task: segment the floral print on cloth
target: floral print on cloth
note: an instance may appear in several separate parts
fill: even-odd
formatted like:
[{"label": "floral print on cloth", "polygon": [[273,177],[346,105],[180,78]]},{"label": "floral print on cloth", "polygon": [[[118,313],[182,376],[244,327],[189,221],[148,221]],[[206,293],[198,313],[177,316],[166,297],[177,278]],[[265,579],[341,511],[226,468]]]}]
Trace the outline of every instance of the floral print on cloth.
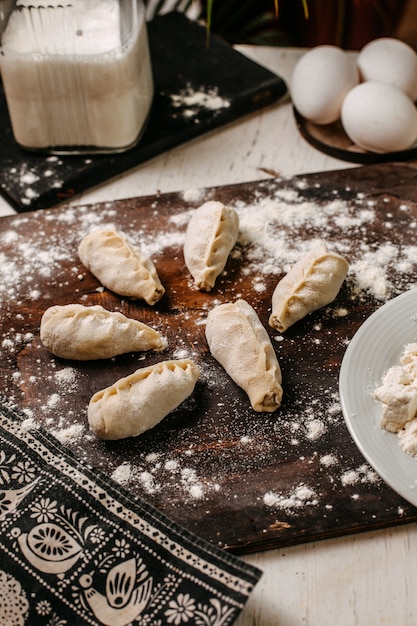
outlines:
[{"label": "floral print on cloth", "polygon": [[128,492],[95,469],[82,464],[56,440],[0,396],[0,625],[5,626],[165,626],[229,626],[234,623],[261,574],[259,570],[190,533],[144,502],[130,496]]}]

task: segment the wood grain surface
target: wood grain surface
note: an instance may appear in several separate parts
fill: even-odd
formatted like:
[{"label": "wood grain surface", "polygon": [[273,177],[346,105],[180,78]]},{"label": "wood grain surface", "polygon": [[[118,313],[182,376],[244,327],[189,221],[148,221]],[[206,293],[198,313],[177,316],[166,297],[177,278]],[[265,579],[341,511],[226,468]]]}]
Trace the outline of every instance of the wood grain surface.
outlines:
[{"label": "wood grain surface", "polygon": [[[417,170],[406,165],[385,164],[283,179],[275,179],[151,197],[141,197],[80,207],[65,207],[3,218],[0,224],[0,255],[3,278],[0,290],[1,337],[1,378],[3,393],[61,440],[67,432],[67,444],[79,457],[108,474],[127,477],[122,484],[187,528],[230,552],[245,553],[417,520],[417,509],[405,502],[371,471],[349,436],[338,401],[338,374],[346,345],[364,320],[383,303],[370,292],[358,291],[354,276],[347,280],[334,303],[304,319],[281,336],[268,326],[271,294],[283,271],[255,270],[253,244],[240,240],[213,292],[201,293],[194,288],[183,260],[182,245],[189,210],[212,198],[255,214],[265,202],[289,202],[302,213],[306,205],[315,207],[322,220],[266,222],[264,228],[283,231],[299,251],[313,239],[321,238],[343,246],[346,258],[354,265],[367,250],[389,245],[398,249],[413,245],[417,212]],[[193,395],[154,429],[137,438],[115,442],[99,442],[87,428],[86,411],[91,394],[141,367],[163,359],[186,356],[194,359],[203,372]],[[213,305],[243,297],[254,307],[270,335],[283,372],[284,399],[281,408],[274,414],[257,414],[251,409],[247,398],[209,354],[203,329],[207,313]],[[50,305],[72,303],[99,304],[150,324],[168,338],[166,353],[129,354],[102,362],[66,362],[51,355],[40,343],[39,326],[42,313]],[[155,307],[124,299],[103,288],[78,260],[77,247],[82,237],[92,228],[111,225],[122,231],[137,244],[153,251],[152,256],[167,293]],[[416,268],[404,274],[392,262],[387,272],[392,290],[386,297],[393,297],[415,285]],[[326,207],[337,199],[352,225],[356,215],[372,206],[373,218],[347,228],[342,219],[327,218]]]}]

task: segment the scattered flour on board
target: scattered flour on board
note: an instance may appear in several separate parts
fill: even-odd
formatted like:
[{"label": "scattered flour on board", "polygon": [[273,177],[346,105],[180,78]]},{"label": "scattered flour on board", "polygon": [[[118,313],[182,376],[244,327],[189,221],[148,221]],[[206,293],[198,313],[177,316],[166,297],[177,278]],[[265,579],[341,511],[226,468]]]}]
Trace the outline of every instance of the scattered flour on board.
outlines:
[{"label": "scattered flour on board", "polygon": [[112,478],[121,485],[126,486],[129,482],[131,478],[132,473],[132,469],[131,464],[127,462],[123,462],[122,464],[118,466],[112,474]]},{"label": "scattered flour on board", "polygon": [[173,117],[180,116],[186,118],[194,118],[197,123],[199,120],[198,116],[205,110],[214,113],[229,108],[231,103],[229,99],[220,96],[218,88],[214,87],[210,89],[202,87],[196,91],[189,83],[179,94],[168,94],[174,110],[179,112],[173,114]]},{"label": "scattered flour on board", "polygon": [[48,179],[48,187],[57,190],[61,189],[64,183],[61,171],[62,161],[55,156],[51,156],[39,162],[37,165],[30,164],[24,161],[17,167],[12,167],[2,172],[2,181],[6,190],[12,190],[13,196],[18,195],[18,199],[23,206],[30,207],[33,200],[37,200],[40,196],[41,192],[45,190],[45,179]]},{"label": "scattered flour on board", "polygon": [[320,458],[320,462],[322,465],[326,467],[330,467],[337,464],[338,463],[337,456],[334,454],[329,453],[329,454],[324,455]]},{"label": "scattered flour on board", "polygon": [[302,483],[295,487],[295,488],[292,492],[284,494],[276,493],[271,491],[266,493],[264,497],[265,506],[288,510],[286,511],[289,512],[308,506],[313,506],[318,504],[318,497],[314,489]]},{"label": "scattered flour on board", "polygon": [[202,499],[208,490],[217,490],[218,485],[214,484],[210,486],[199,477],[197,472],[193,467],[186,466],[178,459],[173,458],[163,459],[161,454],[155,453],[156,454],[147,455],[141,463],[135,464],[124,462],[118,466],[111,477],[120,484],[126,486],[136,480],[149,495],[167,488],[167,484],[171,489],[179,486],[184,496],[191,500],[198,500]]},{"label": "scattered flour on board", "polygon": [[349,470],[345,472],[341,475],[341,482],[343,486],[353,485],[357,485],[359,483],[375,483],[379,481],[379,478],[375,471],[369,468],[366,464],[362,464],[362,465],[355,469]]},{"label": "scattered flour on board", "polygon": [[64,445],[72,446],[75,442],[79,441],[84,437],[85,433],[85,429],[84,425],[80,424],[73,424],[70,426],[56,429],[52,428],[50,432],[54,436]]},{"label": "scattered flour on board", "polygon": [[[262,196],[247,204],[237,200],[234,205],[239,215],[240,227],[238,242],[231,255],[240,262],[243,275],[250,276],[254,292],[261,293],[265,290],[264,277],[285,273],[307,249],[324,240],[331,249],[347,257],[350,262],[348,280],[353,298],[372,297],[382,302],[413,285],[417,258],[417,246],[397,246],[388,240],[376,248],[372,240],[366,238],[366,230],[375,220],[375,203],[361,194],[349,201],[335,198],[323,205],[304,198],[302,180],[297,188],[275,188],[268,197]],[[0,261],[3,271],[3,279],[0,285],[0,312],[7,309],[7,301],[19,302],[29,294],[34,298],[43,296],[36,287],[38,275],[51,280],[57,287],[69,279],[62,271],[62,262],[68,259],[68,249],[75,249],[83,236],[95,228],[114,227],[118,215],[109,203],[96,212],[90,207],[68,208],[49,218],[64,223],[68,231],[65,240],[55,237],[45,248],[43,233],[35,234],[29,243],[20,233],[19,226],[25,218],[21,216],[0,234]],[[200,500],[222,488],[218,480],[203,479],[193,465],[192,450],[187,450],[176,458],[167,458],[159,453],[133,463],[121,463],[111,474],[116,481],[127,486],[138,482],[147,493],[152,494],[173,488],[192,500]],[[45,401],[43,409],[50,418],[50,430],[63,444],[73,447],[83,438],[94,439],[85,423],[69,425],[67,419],[68,397],[77,392],[79,373],[75,367],[64,367],[53,372],[55,390]],[[325,413],[321,402],[312,403],[302,415],[295,411],[288,419],[287,427],[291,444],[296,447],[304,441],[312,445],[330,431],[340,418],[340,404],[337,395],[324,397]],[[156,259],[166,247],[182,249],[186,226],[194,208],[188,208],[170,217],[169,229],[146,234],[139,229],[125,233],[147,255]],[[299,483],[291,491],[269,490],[264,497],[264,505],[292,512],[321,504],[321,496],[316,486]],[[340,458],[333,452],[321,457],[319,466],[332,473],[332,479],[347,489],[359,484],[370,484],[379,479],[366,465],[339,473]],[[187,91],[174,99],[181,115],[197,106],[211,108],[228,106],[216,93],[200,94]],[[4,358],[33,341],[34,334],[10,332],[0,337],[0,356]],[[202,190],[182,191],[183,202],[202,203],[205,199]],[[173,354],[174,358],[192,358],[193,347],[178,345]],[[81,281],[86,273],[75,256],[71,273]],[[238,445],[251,447],[254,443],[253,432],[239,435]],[[332,312],[333,318],[349,316],[349,308],[336,306]],[[202,373],[203,380],[210,386],[210,373],[206,368]],[[13,246],[14,255],[8,256],[3,250],[5,246]],[[402,280],[392,280],[399,270]],[[196,325],[205,323],[203,314]],[[361,243],[352,248],[352,240]],[[30,173],[25,172],[25,179],[29,181]],[[405,204],[401,209],[405,212],[409,209]],[[217,427],[221,431],[221,422]]]}]

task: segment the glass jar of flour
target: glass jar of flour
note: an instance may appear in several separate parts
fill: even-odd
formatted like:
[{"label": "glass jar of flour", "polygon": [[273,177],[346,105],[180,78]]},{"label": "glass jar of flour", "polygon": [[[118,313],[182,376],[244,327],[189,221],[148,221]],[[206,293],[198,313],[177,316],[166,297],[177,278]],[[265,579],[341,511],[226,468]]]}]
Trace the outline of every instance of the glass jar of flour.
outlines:
[{"label": "glass jar of flour", "polygon": [[1,41],[1,73],[14,136],[17,143],[25,149],[53,153],[70,154],[122,152],[132,147],[140,140],[150,112],[154,90],[143,0],[17,0],[7,22]]}]

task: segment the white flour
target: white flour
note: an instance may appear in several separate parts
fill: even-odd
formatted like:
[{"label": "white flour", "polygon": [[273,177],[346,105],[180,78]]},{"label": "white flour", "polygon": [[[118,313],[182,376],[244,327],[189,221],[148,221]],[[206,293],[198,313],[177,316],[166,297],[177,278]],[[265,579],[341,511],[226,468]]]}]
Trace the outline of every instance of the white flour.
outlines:
[{"label": "white flour", "polygon": [[269,507],[284,509],[291,512],[295,509],[299,509],[308,506],[313,506],[318,504],[317,494],[315,492],[312,488],[302,483],[296,487],[292,492],[284,495],[271,492],[266,493],[264,497],[264,503]]},{"label": "white flour", "polygon": [[[140,8],[137,15],[129,11],[130,3],[121,6],[116,0],[91,0],[85,3],[51,1],[47,4],[20,0],[19,5],[12,13],[2,38],[1,72],[14,136],[18,143],[27,148],[38,149],[87,146],[91,153],[92,148],[113,150],[124,149],[135,142],[147,118],[153,95],[153,84],[144,12]],[[30,186],[25,192],[30,200]],[[121,14],[126,9],[125,19]],[[128,34],[126,24],[131,28]]]},{"label": "white flour", "polygon": [[405,452],[413,456],[417,456],[417,343],[410,343],[405,346],[400,359],[400,363],[392,366],[387,370],[377,388],[373,391],[373,395],[380,404],[382,408],[380,423],[381,428],[393,433],[397,433],[399,444]]},{"label": "white flour", "polygon": [[198,90],[194,89],[191,85],[187,85],[179,94],[169,94],[170,100],[176,112],[172,117],[180,116],[186,118],[195,118],[205,110],[215,113],[230,107],[230,100],[219,95],[217,86],[208,90],[205,86]]}]

